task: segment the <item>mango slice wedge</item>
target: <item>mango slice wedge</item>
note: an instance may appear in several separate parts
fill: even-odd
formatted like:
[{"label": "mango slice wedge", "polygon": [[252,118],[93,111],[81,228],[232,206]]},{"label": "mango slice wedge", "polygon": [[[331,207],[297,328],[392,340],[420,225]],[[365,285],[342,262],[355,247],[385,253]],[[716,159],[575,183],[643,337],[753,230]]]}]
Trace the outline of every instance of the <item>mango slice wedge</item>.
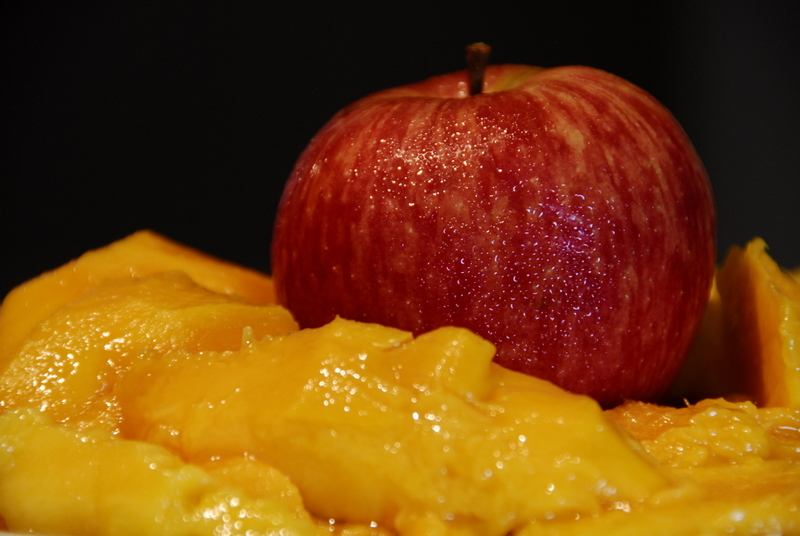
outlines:
[{"label": "mango slice wedge", "polygon": [[45,319],[63,305],[79,297],[104,280],[127,277],[138,277],[166,271],[183,271],[198,284],[216,292],[239,297],[253,304],[275,303],[275,294],[271,278],[258,272],[211,256],[168,239],[151,231],[143,230],[97,250],[90,251],[57,269],[46,273],[13,289],[6,297],[0,309],[0,371],[7,355],[28,335],[35,325]]},{"label": "mango slice wedge", "polygon": [[[28,335],[14,351],[7,354],[5,367],[0,376],[0,411],[8,408],[35,405],[60,422],[69,422],[81,428],[95,426],[116,430],[119,420],[119,408],[115,401],[114,385],[135,361],[145,356],[158,357],[179,350],[191,352],[236,350],[241,347],[244,335],[255,338],[289,333],[297,329],[297,325],[287,310],[277,305],[256,305],[202,288],[181,272],[167,272],[140,278],[125,278],[103,281],[80,298],[68,303],[31,329]],[[40,311],[31,300],[31,312]]]},{"label": "mango slice wedge", "polygon": [[157,360],[144,360],[136,364],[118,386],[124,436],[162,445],[192,462],[249,455],[275,466],[298,486],[310,511],[317,516],[393,528],[403,534],[503,535],[532,521],[598,515],[624,504],[637,509],[675,492],[675,484],[606,419],[592,399],[567,393],[545,381],[501,368],[492,362],[494,346],[463,328],[441,328],[412,339],[412,334],[387,327],[337,319],[322,327],[252,342],[238,352],[187,354],[176,352]]},{"label": "mango slice wedge", "polygon": [[745,248],[732,248],[718,275],[718,284],[723,307],[723,336],[732,360],[731,365],[737,372],[739,392],[761,407],[783,407],[800,408],[800,283],[777,265],[768,254],[765,242],[760,239],[752,240]]},{"label": "mango slice wedge", "polygon": [[314,522],[303,509],[289,480],[272,477],[273,493],[268,497],[251,494],[247,489],[226,483],[211,472],[183,462],[179,457],[154,444],[125,440],[99,429],[83,432],[57,425],[45,415],[32,409],[16,409],[0,415],[0,464],[3,468],[0,480],[0,498],[6,525],[19,532],[86,535],[95,534],[182,536],[193,534],[284,534],[296,536],[314,536],[317,532]]},{"label": "mango slice wedge", "polygon": [[759,239],[732,251],[718,271],[706,316],[674,394],[696,400],[673,407],[631,402],[605,412],[590,398],[570,394],[547,382],[503,369],[492,362],[493,346],[467,330],[446,327],[419,336],[382,326],[338,319],[318,329],[299,330],[289,312],[271,302],[269,277],[217,260],[145,231],[82,257],[11,292],[0,313],[0,405],[0,530],[62,534],[274,534],[362,536],[513,536],[601,534],[800,534],[800,525],[800,281],[800,270],[782,272]]},{"label": "mango slice wedge", "polygon": [[761,407],[779,407],[800,408],[800,269],[783,271],[768,254],[765,242],[758,237],[743,247],[733,247],[717,272],[704,319],[682,370],[671,389],[670,400],[677,404],[682,398],[692,403],[707,398],[725,397],[734,400],[749,400]]}]

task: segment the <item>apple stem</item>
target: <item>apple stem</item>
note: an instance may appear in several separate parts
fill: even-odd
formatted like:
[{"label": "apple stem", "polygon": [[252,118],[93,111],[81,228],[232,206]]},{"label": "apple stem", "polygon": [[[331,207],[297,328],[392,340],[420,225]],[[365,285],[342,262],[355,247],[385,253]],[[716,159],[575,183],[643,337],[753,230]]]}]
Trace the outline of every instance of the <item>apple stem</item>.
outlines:
[{"label": "apple stem", "polygon": [[469,87],[470,95],[476,95],[482,93],[484,81],[484,75],[489,59],[491,47],[481,42],[466,46],[467,64],[467,69],[469,81]]}]

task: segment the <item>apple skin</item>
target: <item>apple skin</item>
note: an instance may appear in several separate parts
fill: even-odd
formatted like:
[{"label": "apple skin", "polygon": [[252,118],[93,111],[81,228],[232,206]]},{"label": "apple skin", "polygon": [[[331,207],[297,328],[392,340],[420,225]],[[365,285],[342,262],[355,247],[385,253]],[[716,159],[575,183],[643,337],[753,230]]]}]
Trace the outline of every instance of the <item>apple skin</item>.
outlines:
[{"label": "apple skin", "polygon": [[576,66],[545,69],[520,65],[495,65],[486,71],[483,93],[469,96],[465,71],[369,95],[340,111],[316,134],[295,165],[279,205],[272,242],[272,272],[279,302],[288,308],[302,327],[322,326],[336,316],[402,328],[418,334],[446,325],[466,327],[495,344],[497,364],[552,381],[567,390],[592,396],[606,408],[627,399],[657,400],[677,374],[706,306],[716,260],[716,213],[707,174],[689,139],[669,111],[648,93],[623,79],[600,70]]}]

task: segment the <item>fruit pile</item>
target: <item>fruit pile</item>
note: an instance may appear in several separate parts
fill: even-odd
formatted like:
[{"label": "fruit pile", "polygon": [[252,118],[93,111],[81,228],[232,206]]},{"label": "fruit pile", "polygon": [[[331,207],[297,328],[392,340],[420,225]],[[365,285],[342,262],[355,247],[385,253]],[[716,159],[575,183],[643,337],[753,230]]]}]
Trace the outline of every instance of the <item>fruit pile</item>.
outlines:
[{"label": "fruit pile", "polygon": [[493,363],[494,346],[466,329],[445,326],[417,337],[403,330],[338,318],[319,328],[299,329],[289,313],[275,303],[271,278],[201,254],[150,232],[139,232],[21,285],[7,296],[0,311],[0,515],[8,531],[61,534],[341,534],[353,535],[430,534],[792,534],[800,530],[800,357],[795,341],[800,334],[800,283],[774,265],[759,240],[731,253],[719,271],[708,311],[673,396],[727,395],[677,407],[631,401],[606,411],[590,398]]},{"label": "fruit pile", "polygon": [[646,92],[608,73],[581,67],[546,69],[514,65],[485,68],[485,47],[469,49],[478,65],[468,71],[369,96],[339,113],[320,131],[298,161],[279,208],[272,251],[274,279],[143,230],[16,287],[0,306],[0,529],[65,535],[148,534],[407,536],[514,536],[600,534],[800,534],[800,274],[779,269],[760,240],[732,250],[721,267],[715,267],[715,211],[705,170],[675,118]]}]

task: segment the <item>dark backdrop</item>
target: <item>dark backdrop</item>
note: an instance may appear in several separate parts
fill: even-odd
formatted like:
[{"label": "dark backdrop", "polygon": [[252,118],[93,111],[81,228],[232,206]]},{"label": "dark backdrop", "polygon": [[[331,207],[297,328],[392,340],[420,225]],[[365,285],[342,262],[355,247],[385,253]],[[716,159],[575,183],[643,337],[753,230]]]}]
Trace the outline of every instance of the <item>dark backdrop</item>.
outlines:
[{"label": "dark backdrop", "polygon": [[208,252],[261,270],[268,270],[270,230],[281,189],[298,154],[318,128],[338,109],[368,93],[463,67],[463,46],[480,39],[494,46],[493,61],[545,65],[584,64],[612,71],[647,89],[672,110],[694,142],[710,173],[719,209],[720,251],[762,235],[781,265],[800,265],[800,75],[799,2],[709,2],[684,0],[665,2],[494,2],[483,3],[389,2],[217,2],[107,3],[90,7],[69,3],[4,2],[0,19],[2,66],[2,139],[0,172],[0,292],[82,253],[146,227]]}]

